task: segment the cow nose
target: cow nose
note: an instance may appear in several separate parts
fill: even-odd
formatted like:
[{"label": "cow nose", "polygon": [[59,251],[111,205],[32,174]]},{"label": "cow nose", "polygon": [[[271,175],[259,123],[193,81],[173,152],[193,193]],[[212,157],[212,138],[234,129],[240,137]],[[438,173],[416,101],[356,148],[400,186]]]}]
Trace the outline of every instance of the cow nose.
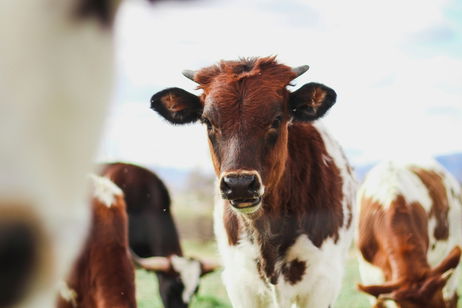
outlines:
[{"label": "cow nose", "polygon": [[30,278],[33,271],[36,254],[36,235],[33,229],[27,223],[21,222],[0,222],[0,290],[0,308],[14,304],[22,296],[25,291]]},{"label": "cow nose", "polygon": [[259,197],[259,192],[261,185],[257,176],[252,174],[229,174],[224,176],[223,175],[220,185],[221,192],[224,199],[232,200],[241,199],[249,199]]}]

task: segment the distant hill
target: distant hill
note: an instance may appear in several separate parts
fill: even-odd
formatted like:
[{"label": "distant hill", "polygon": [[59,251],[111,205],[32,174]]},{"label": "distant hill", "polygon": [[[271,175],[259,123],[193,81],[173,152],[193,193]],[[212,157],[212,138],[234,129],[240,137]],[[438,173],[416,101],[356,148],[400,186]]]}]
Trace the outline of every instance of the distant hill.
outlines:
[{"label": "distant hill", "polygon": [[[183,192],[187,187],[190,174],[194,171],[190,169],[181,169],[151,166],[147,167],[154,171],[166,184],[171,191],[175,193]],[[442,164],[446,168],[462,183],[462,153],[453,153],[455,154],[441,155],[436,157],[436,160]],[[367,172],[376,164],[374,163],[356,166],[355,165],[355,170],[358,180],[362,182]]]},{"label": "distant hill", "polygon": [[[445,167],[450,173],[456,177],[458,181],[462,183],[462,153],[455,153],[452,154],[436,156],[435,159]],[[356,174],[359,181],[363,180],[366,174],[375,164],[374,162],[370,164],[362,165],[355,167]]]},{"label": "distant hill", "polygon": [[436,159],[452,173],[458,180],[458,181],[462,183],[462,153],[456,153],[452,154],[441,156],[436,157]]},{"label": "distant hill", "polygon": [[166,167],[148,166],[148,169],[153,170],[158,176],[167,185],[168,189],[175,192],[184,190],[187,184],[189,174],[192,170],[186,169],[168,168]]}]

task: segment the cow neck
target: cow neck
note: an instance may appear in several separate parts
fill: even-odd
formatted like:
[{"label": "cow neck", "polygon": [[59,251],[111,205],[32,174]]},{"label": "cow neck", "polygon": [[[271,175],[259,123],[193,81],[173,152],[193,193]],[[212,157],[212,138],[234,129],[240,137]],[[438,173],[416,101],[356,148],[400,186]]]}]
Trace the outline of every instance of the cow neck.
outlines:
[{"label": "cow neck", "polygon": [[246,237],[260,246],[261,258],[257,261],[259,270],[262,276],[267,277],[271,283],[275,282],[280,272],[276,267],[276,261],[286,256],[287,250],[292,246],[299,235],[306,234],[315,246],[320,247],[326,238],[331,238],[336,242],[339,236],[338,232],[343,223],[342,200],[342,181],[338,170],[331,160],[326,160],[327,152],[319,132],[311,124],[293,125],[289,131],[289,154],[284,173],[277,185],[266,192],[263,202],[263,211],[256,219],[248,219],[240,217]]},{"label": "cow neck", "polygon": [[423,278],[430,271],[430,267],[427,261],[426,252],[428,247],[427,226],[426,214],[424,209],[416,201],[406,205],[404,198],[400,195],[392,205],[389,211],[390,215],[385,221],[384,231],[383,229],[384,241],[383,246],[386,255],[388,255],[389,268],[388,278],[393,281],[403,280],[406,281],[417,281]]}]

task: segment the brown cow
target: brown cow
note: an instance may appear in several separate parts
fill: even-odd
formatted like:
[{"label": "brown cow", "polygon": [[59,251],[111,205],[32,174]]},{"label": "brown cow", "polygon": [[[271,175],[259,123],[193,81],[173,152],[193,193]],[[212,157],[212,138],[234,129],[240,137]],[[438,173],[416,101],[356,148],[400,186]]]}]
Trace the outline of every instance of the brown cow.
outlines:
[{"label": "brown cow", "polygon": [[[434,162],[417,165],[389,161],[379,164],[367,176],[358,195],[358,205],[360,213],[357,244],[361,253],[360,268],[362,282],[367,285],[359,285],[359,289],[373,296],[372,301],[376,307],[388,307],[391,303],[403,308],[457,308],[457,290],[459,271],[458,265],[461,253],[462,239],[462,205],[460,199],[461,190],[456,180],[441,166]],[[451,276],[455,269],[457,273]]]},{"label": "brown cow", "polygon": [[[158,278],[160,295],[165,308],[186,308],[199,286],[201,276],[214,270],[216,265],[209,261],[201,261],[191,258],[183,257],[181,246],[178,234],[170,208],[170,197],[166,186],[154,173],[147,169],[136,165],[124,163],[113,163],[105,165],[100,173],[119,186],[124,193],[129,222],[129,242],[131,250],[136,254],[136,263],[146,269],[155,271]],[[160,257],[165,257],[164,262]]]},{"label": "brown cow", "polygon": [[289,306],[326,308],[333,305],[341,287],[345,259],[352,236],[352,207],[356,187],[350,167],[340,147],[316,120],[323,116],[336,101],[336,94],[332,89],[317,83],[307,83],[295,92],[289,92],[286,87],[298,76],[307,70],[307,66],[291,68],[277,62],[274,57],[222,61],[221,63],[195,72],[185,70],[184,75],[198,83],[203,93],[197,96],[178,88],[170,88],[153,95],[150,106],[171,123],[180,124],[200,121],[206,125],[213,164],[219,181],[220,198],[215,207],[215,231],[224,265],[223,279],[233,307],[249,308],[268,307],[274,304],[284,308]]},{"label": "brown cow", "polygon": [[134,270],[128,244],[128,221],[123,193],[120,188],[106,178],[102,177],[92,176],[92,188],[93,196],[91,202],[92,221],[90,230],[85,245],[71,271],[69,279],[61,285],[58,303],[58,308],[136,308]]}]

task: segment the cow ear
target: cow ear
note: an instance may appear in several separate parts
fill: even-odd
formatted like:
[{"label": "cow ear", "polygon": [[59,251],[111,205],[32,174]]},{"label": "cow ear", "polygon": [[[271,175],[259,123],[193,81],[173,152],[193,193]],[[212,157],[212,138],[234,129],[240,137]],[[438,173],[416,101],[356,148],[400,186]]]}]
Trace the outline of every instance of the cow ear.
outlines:
[{"label": "cow ear", "polygon": [[151,108],[157,112],[172,124],[183,124],[195,122],[200,118],[203,110],[203,106],[198,96],[179,88],[168,88],[153,95],[151,99]]},{"label": "cow ear", "polygon": [[334,90],[324,85],[317,83],[307,83],[296,91],[290,94],[289,107],[290,112],[294,121],[313,121],[323,116],[334,104],[337,96]]}]

